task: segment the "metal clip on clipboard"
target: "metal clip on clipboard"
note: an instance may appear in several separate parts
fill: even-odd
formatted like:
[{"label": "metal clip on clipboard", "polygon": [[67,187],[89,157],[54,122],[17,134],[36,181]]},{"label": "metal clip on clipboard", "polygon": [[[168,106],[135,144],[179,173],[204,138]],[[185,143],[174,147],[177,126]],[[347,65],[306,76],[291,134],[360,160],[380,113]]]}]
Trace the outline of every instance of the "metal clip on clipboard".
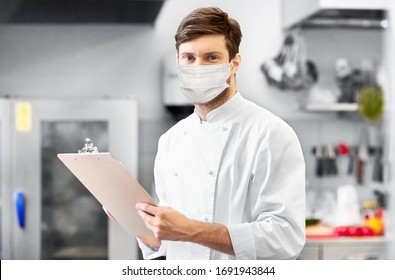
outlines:
[{"label": "metal clip on clipboard", "polygon": [[99,153],[98,148],[94,145],[92,140],[89,138],[85,138],[85,142],[84,147],[80,150],[78,150],[78,153]]}]

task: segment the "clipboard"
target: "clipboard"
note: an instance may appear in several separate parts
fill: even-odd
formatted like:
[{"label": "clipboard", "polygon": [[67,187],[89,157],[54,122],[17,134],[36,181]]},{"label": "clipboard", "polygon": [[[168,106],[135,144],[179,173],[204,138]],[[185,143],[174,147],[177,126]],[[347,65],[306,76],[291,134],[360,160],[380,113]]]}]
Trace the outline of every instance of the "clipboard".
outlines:
[{"label": "clipboard", "polygon": [[110,153],[65,153],[56,155],[65,165],[80,181],[91,193],[111,214],[120,225],[130,234],[136,236],[154,236],[152,231],[147,228],[143,220],[139,215],[135,207],[135,203],[142,202],[157,205],[152,198],[138,182],[114,156]]}]

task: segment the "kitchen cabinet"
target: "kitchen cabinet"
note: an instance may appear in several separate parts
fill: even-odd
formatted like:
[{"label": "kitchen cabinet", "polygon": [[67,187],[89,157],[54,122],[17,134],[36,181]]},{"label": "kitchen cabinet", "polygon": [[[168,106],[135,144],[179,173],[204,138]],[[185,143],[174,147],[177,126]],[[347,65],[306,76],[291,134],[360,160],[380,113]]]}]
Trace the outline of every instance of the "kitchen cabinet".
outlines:
[{"label": "kitchen cabinet", "polygon": [[317,260],[322,259],[322,244],[309,242],[307,241],[305,246],[300,254],[297,259],[300,260]]},{"label": "kitchen cabinet", "polygon": [[337,239],[323,240],[307,240],[306,244],[298,258],[298,259],[302,260],[374,260],[379,260],[388,259],[387,247],[388,243],[385,238],[335,238]]}]

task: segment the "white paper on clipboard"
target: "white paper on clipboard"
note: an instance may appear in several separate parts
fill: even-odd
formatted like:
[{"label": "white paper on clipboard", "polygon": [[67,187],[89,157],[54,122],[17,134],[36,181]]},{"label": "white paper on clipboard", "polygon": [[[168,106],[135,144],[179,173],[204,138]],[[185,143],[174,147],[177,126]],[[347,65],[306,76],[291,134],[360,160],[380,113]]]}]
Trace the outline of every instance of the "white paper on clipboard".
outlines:
[{"label": "white paper on clipboard", "polygon": [[138,182],[114,156],[110,153],[68,153],[66,154],[58,154],[58,157],[66,166],[92,194],[111,214],[122,227],[130,234],[136,236],[153,236],[152,231],[147,228],[142,219],[138,214],[134,204],[141,202],[157,205],[150,196]]}]

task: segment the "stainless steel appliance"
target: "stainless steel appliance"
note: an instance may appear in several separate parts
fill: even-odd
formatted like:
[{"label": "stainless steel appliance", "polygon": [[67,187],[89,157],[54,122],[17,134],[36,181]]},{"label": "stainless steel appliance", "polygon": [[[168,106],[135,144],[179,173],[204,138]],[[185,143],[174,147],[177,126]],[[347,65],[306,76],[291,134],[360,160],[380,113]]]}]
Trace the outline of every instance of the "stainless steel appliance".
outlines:
[{"label": "stainless steel appliance", "polygon": [[70,100],[30,99],[0,99],[0,161],[1,195],[1,259],[138,259],[138,253],[135,238],[131,236],[115,222],[108,219],[100,204],[56,157],[57,153],[77,152],[84,144],[86,136],[92,139],[101,152],[108,151],[114,154],[133,175],[137,176],[137,102],[132,99]]}]

